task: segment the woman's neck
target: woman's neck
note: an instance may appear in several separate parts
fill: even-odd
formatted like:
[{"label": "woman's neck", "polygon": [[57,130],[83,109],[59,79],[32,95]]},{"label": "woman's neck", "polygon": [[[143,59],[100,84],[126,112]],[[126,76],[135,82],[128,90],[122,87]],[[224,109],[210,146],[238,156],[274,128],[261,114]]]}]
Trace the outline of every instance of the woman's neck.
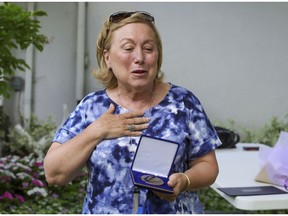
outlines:
[{"label": "woman's neck", "polygon": [[107,89],[106,91],[109,97],[116,103],[123,108],[133,111],[138,110],[136,111],[141,111],[145,112],[148,109],[155,106],[161,102],[163,100],[170,88],[170,84],[162,82],[158,82],[153,85],[153,88],[150,87],[148,90],[144,91],[132,91],[128,89],[119,87],[112,89]]},{"label": "woman's neck", "polygon": [[116,90],[118,101],[120,106],[129,110],[138,110],[144,111],[152,107],[153,101],[153,96],[155,87],[154,83],[153,86],[140,91],[135,89],[130,89],[124,88],[120,86],[117,87]]}]

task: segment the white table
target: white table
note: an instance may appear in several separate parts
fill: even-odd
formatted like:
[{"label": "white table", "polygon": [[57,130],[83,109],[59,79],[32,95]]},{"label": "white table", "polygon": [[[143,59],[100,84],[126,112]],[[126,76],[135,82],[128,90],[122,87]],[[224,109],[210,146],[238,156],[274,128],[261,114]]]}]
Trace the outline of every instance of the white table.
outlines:
[{"label": "white table", "polygon": [[[262,144],[242,143],[238,143],[236,149],[217,149],[216,154],[219,166],[219,174],[215,182],[211,187],[213,189],[236,208],[244,210],[263,210],[284,209],[288,209],[288,194],[267,195],[249,196],[239,196],[233,197],[229,196],[222,192],[217,189],[219,187],[238,187],[261,186],[266,186],[271,184],[262,183],[254,180],[259,171],[258,151],[247,151],[243,150],[243,146],[256,146],[260,147]],[[280,187],[276,186],[277,187],[285,191],[284,187]]]}]

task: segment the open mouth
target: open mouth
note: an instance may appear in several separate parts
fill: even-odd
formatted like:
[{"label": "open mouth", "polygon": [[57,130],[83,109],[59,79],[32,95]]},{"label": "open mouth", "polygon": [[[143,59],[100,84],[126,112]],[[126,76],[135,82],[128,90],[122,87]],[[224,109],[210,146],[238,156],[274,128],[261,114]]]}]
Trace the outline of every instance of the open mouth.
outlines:
[{"label": "open mouth", "polygon": [[138,75],[143,75],[147,73],[147,71],[145,70],[136,70],[132,71],[133,74]]}]

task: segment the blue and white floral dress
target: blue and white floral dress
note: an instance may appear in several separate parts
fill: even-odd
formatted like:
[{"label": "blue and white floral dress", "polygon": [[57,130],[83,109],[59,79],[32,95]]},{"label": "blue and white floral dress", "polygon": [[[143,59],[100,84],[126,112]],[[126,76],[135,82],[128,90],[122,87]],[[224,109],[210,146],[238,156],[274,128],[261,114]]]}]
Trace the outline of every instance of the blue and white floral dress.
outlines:
[{"label": "blue and white floral dress", "polygon": [[[221,143],[214,129],[204,111],[198,99],[187,89],[171,84],[170,90],[162,101],[157,105],[146,111],[145,116],[150,117],[149,128],[142,132],[146,135],[169,140],[181,143],[172,168],[172,173],[177,172],[183,172],[188,169],[188,161],[196,159],[213,150]],[[121,137],[116,139],[104,140],[97,145],[87,162],[89,172],[89,176],[86,195],[83,206],[82,213],[93,214],[127,214],[132,213],[133,205],[133,183],[131,178],[130,169],[137,145],[140,137]],[[128,112],[128,110],[118,105],[107,96],[105,89],[97,92],[91,93],[84,98],[70,115],[65,123],[56,133],[53,141],[63,143],[80,133],[90,124],[102,115],[108,108],[112,102],[116,106],[115,114]],[[203,213],[203,209],[201,204],[194,192],[182,192],[175,201],[169,202],[160,199],[152,192],[141,188],[140,199],[140,204],[144,209],[143,213],[164,214],[186,213],[184,214],[199,213]]]}]

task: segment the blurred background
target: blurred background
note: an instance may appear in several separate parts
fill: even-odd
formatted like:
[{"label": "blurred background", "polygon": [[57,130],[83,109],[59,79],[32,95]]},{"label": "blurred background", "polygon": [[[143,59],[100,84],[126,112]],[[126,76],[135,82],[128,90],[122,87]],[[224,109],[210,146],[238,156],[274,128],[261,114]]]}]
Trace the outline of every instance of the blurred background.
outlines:
[{"label": "blurred background", "polygon": [[[15,53],[31,63],[33,82],[28,83],[23,72],[17,74],[25,80],[25,87],[19,91],[14,93],[10,99],[4,101],[4,110],[10,117],[12,121],[17,121],[19,113],[28,119],[31,112],[44,119],[51,115],[56,124],[62,123],[65,114],[73,110],[79,100],[86,94],[104,88],[91,75],[92,70],[97,69],[95,46],[96,40],[104,21],[113,13],[117,11],[132,11],[143,10],[155,15],[155,23],[159,30],[162,38],[164,53],[162,69],[166,76],[166,81],[188,88],[200,99],[208,115],[213,122],[225,122],[233,120],[236,127],[258,128],[273,117],[283,118],[288,112],[288,71],[288,30],[287,26],[288,18],[288,3],[284,2],[169,2],[129,2],[125,3],[116,2],[22,2],[17,4],[29,10],[43,10],[49,15],[39,18],[41,25],[41,33],[47,36],[48,42],[41,53],[35,50]],[[29,96],[25,90],[29,84],[32,91]],[[63,104],[66,108],[63,114]]]}]

